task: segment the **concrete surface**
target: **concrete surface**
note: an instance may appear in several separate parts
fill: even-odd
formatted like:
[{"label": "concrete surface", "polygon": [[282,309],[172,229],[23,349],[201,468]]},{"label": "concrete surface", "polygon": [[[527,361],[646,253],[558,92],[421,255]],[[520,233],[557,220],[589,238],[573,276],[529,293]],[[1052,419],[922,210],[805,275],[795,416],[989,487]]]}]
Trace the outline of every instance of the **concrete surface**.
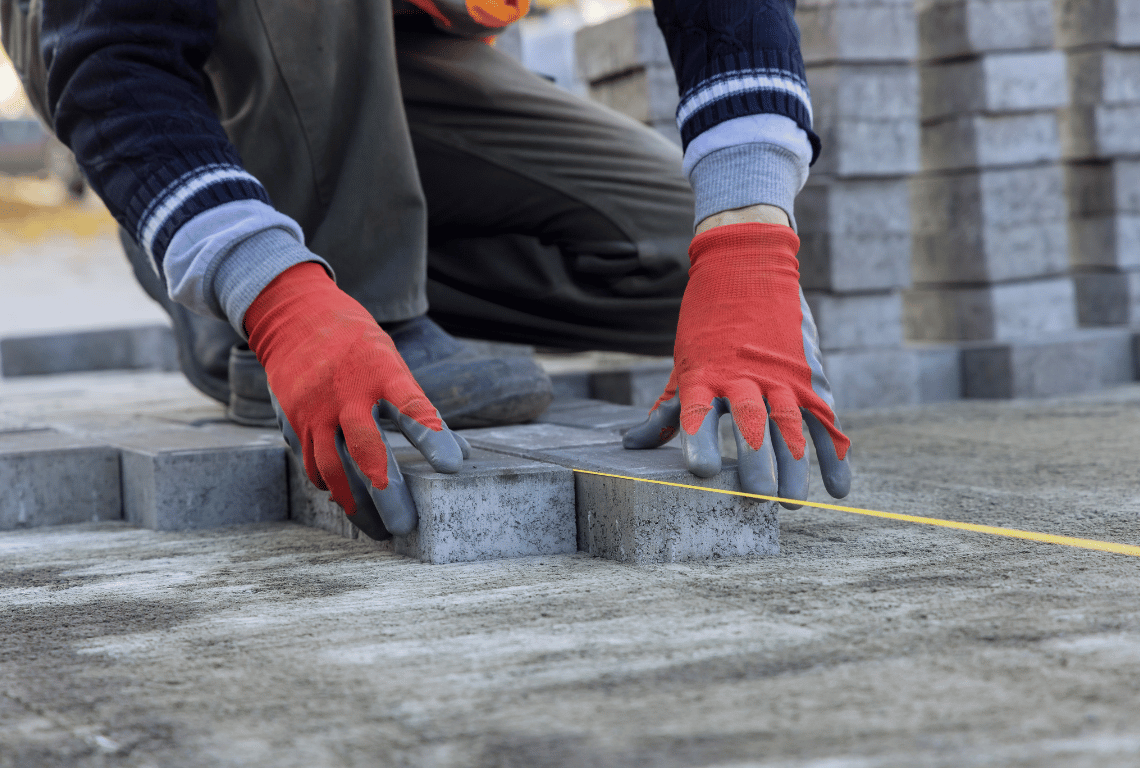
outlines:
[{"label": "concrete surface", "polygon": [[[1052,48],[1054,41],[1053,0],[921,0],[918,4],[920,58],[929,60],[944,59],[996,51],[1043,49]],[[1070,5],[1078,6],[1084,3],[1078,2]]]},{"label": "concrete surface", "polygon": [[[1133,558],[807,509],[780,512],[782,554],[758,559],[634,567],[579,555],[443,566],[419,564],[325,532],[285,523],[206,532],[161,533],[106,523],[0,533],[0,591],[5,638],[0,647],[0,765],[41,767],[266,766],[584,767],[883,768],[986,766],[1134,766],[1140,763],[1136,692],[1140,682],[1140,562]],[[1135,454],[1140,437],[1140,386],[1090,396],[1007,403],[974,402],[845,414],[856,468],[852,505],[1134,543],[1140,540]]]},{"label": "concrete surface", "polygon": [[843,62],[860,62],[913,61],[917,54],[917,29],[914,3],[910,0],[883,0],[868,3],[861,0],[802,0],[797,4],[796,18],[801,34],[801,49],[805,63],[809,65]]}]

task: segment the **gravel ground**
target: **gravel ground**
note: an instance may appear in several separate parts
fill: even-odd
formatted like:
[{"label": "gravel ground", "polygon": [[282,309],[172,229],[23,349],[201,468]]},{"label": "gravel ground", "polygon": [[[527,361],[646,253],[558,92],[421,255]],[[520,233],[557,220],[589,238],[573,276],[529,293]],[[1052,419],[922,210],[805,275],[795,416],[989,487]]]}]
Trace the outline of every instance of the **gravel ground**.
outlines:
[{"label": "gravel ground", "polygon": [[[665,767],[1140,766],[1140,559],[821,511],[782,512],[782,555],[760,559],[636,568],[580,555],[431,567],[294,524],[163,535],[111,524],[0,533],[0,766],[338,766]],[[857,506],[1132,543],[1140,543],[1140,386],[1091,396],[1015,403],[964,403],[850,414],[858,481],[848,502]]]}]

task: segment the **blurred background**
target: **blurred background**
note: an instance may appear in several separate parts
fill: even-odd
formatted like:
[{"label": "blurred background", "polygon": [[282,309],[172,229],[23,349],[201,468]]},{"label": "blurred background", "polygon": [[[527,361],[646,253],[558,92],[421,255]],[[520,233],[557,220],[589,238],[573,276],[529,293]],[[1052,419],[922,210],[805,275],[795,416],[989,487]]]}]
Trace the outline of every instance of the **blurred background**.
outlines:
[{"label": "blurred background", "polygon": [[[1140,20],[1125,0],[800,0],[797,11],[817,130],[825,147],[797,204],[803,284],[820,329],[826,364],[842,409],[960,399],[1046,396],[1099,389],[1138,379],[1137,332],[1140,328]],[[46,135],[31,114],[9,62],[0,60],[0,339],[99,328],[124,328],[166,323],[165,316],[136,286],[117,243],[114,223],[85,187],[67,150]],[[648,2],[617,0],[539,0],[528,17],[498,38],[499,48],[574,93],[602,102],[680,142],[673,115],[679,102],[671,66]]]}]

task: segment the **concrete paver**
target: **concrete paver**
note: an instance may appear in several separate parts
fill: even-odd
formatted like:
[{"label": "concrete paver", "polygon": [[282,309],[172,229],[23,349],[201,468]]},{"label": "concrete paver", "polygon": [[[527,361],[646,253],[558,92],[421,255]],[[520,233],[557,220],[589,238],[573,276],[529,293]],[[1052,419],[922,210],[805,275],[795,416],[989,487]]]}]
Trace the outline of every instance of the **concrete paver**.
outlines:
[{"label": "concrete paver", "polygon": [[[579,554],[433,566],[300,525],[281,523],[211,531],[164,533],[105,523],[0,533],[0,597],[5,639],[0,646],[0,766],[436,766],[784,767],[1135,766],[1140,760],[1135,694],[1140,682],[1140,562],[1132,558],[808,509],[780,511],[781,551],[776,557],[633,566]],[[1140,436],[1140,386],[1091,395],[1021,402],[966,402],[844,414],[857,474],[848,504],[899,512],[1134,543],[1140,540],[1140,499],[1134,459]]]}]

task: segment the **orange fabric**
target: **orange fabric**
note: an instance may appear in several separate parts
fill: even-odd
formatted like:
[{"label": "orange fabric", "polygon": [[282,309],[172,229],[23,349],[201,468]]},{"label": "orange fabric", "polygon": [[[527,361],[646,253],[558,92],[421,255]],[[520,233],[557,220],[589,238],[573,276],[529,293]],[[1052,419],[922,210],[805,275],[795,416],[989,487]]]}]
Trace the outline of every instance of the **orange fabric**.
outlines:
[{"label": "orange fabric", "polygon": [[529,10],[529,0],[465,0],[468,15],[478,23],[489,28],[499,28],[507,26],[526,15]]},{"label": "orange fabric", "polygon": [[428,14],[446,29],[451,27],[452,23],[440,9],[435,4],[432,0],[410,0],[416,7]]},{"label": "orange fabric", "polygon": [[766,436],[768,410],[795,459],[802,458],[806,445],[801,426],[801,407],[814,414],[830,431],[840,460],[845,457],[851,441],[836,428],[833,410],[812,390],[810,367],[804,349],[797,254],[800,240],[790,228],[781,225],[748,223],[720,226],[694,237],[690,249],[690,278],[682,302],[675,346],[673,378],[657,405],[671,399],[679,388],[681,407],[681,426],[689,435],[696,434],[715,397],[727,397],[743,438],[754,449],[760,448]]},{"label": "orange fabric", "polygon": [[373,407],[382,398],[433,431],[441,431],[443,424],[388,336],[365,308],[338,288],[318,263],[297,264],[276,277],[256,298],[244,315],[250,345],[267,372],[269,386],[301,442],[307,476],[319,487],[331,491],[333,499],[352,516],[355,506],[346,474],[336,449],[336,431],[342,430],[349,453],[377,489],[387,488],[387,451],[373,417]]}]

